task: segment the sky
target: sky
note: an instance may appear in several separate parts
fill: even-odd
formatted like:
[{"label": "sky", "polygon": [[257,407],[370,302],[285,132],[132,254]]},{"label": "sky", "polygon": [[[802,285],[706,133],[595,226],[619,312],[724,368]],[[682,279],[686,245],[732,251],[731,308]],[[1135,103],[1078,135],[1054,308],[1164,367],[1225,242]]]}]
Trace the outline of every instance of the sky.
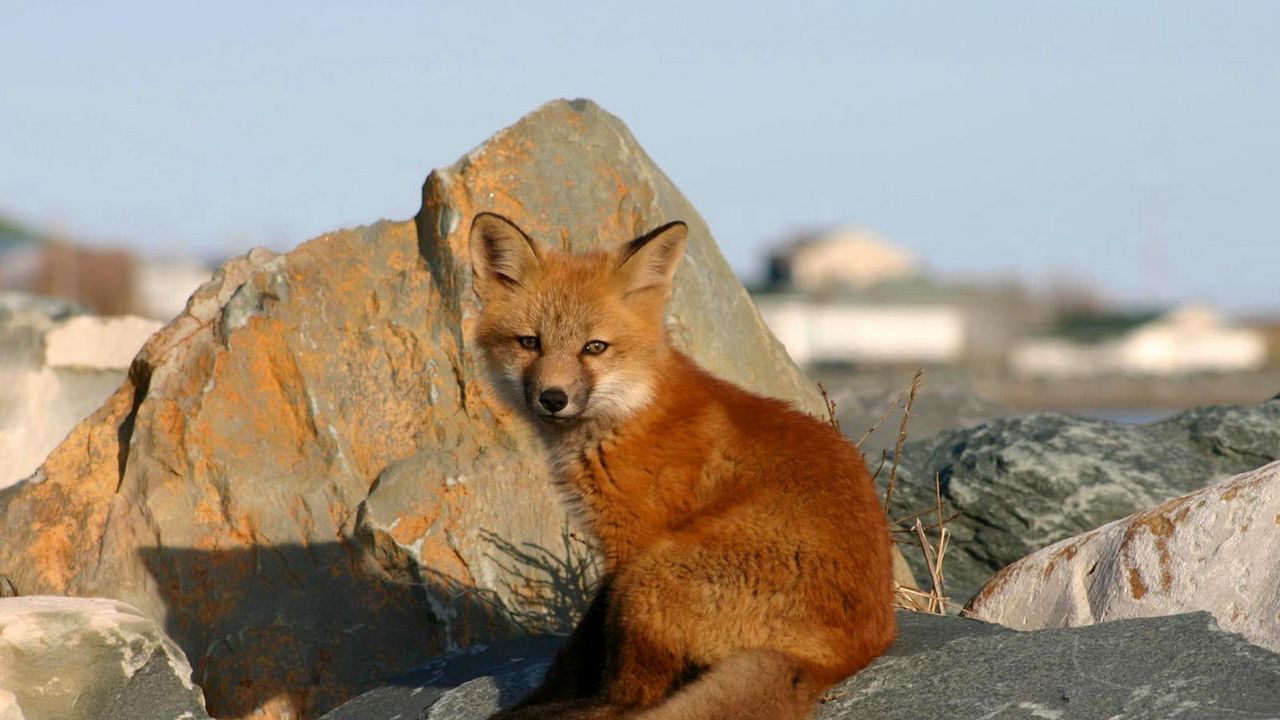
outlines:
[{"label": "sky", "polygon": [[958,278],[1017,277],[1034,287],[1069,278],[1089,283],[1120,303],[1139,306],[1205,300],[1242,315],[1280,310],[1280,3],[1102,2],[543,2],[104,2],[0,0],[0,213],[102,244],[128,244],[150,254],[230,255],[261,244],[281,251],[328,230],[416,214],[422,179],[544,102],[557,97],[589,97],[620,118],[706,218],[730,262],[748,281],[760,275],[767,250],[796,229],[848,223],[872,229],[914,252],[935,273]]}]

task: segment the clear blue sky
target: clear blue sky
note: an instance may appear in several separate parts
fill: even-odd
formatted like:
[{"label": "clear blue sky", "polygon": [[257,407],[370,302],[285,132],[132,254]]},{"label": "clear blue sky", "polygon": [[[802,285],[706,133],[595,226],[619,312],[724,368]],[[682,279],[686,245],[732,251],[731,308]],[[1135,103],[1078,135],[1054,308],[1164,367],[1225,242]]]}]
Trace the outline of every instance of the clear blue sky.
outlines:
[{"label": "clear blue sky", "polygon": [[749,277],[760,269],[763,249],[795,227],[850,221],[876,229],[920,254],[934,270],[953,275],[1015,274],[1034,284],[1061,273],[1082,276],[1122,301],[1208,299],[1238,312],[1280,309],[1280,2],[1211,3],[495,2],[475,3],[96,2],[1,0],[0,5],[0,211],[104,242],[129,242],[146,251],[232,253],[260,244],[282,249],[329,229],[415,214],[424,177],[549,98],[584,96],[617,113],[707,218],[733,265]]}]

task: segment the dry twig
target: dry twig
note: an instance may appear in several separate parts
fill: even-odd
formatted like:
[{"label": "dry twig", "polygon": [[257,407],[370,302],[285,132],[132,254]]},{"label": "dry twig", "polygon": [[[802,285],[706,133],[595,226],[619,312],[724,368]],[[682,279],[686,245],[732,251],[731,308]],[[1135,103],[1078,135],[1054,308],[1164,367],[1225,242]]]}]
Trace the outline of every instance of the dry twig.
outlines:
[{"label": "dry twig", "polygon": [[874,424],[864,432],[860,438],[854,445],[860,448],[870,435],[879,428],[887,417],[903,400],[903,394],[899,393],[888,405],[884,411]]},{"label": "dry twig", "polygon": [[906,440],[908,426],[914,402],[922,380],[923,370],[918,368],[912,379],[899,430],[899,434],[895,446],[893,463],[888,484],[886,489],[885,506],[886,514],[890,511],[893,493],[895,488],[898,468],[901,460],[902,452]]},{"label": "dry twig", "polygon": [[830,398],[826,389],[822,382],[818,382],[817,385],[824,401],[828,415],[828,422],[838,433],[840,430],[840,425],[836,411],[836,403]]},{"label": "dry twig", "polygon": [[881,460],[872,476],[872,483],[874,484],[882,470],[886,462],[888,457],[887,452],[882,452],[882,456]]}]

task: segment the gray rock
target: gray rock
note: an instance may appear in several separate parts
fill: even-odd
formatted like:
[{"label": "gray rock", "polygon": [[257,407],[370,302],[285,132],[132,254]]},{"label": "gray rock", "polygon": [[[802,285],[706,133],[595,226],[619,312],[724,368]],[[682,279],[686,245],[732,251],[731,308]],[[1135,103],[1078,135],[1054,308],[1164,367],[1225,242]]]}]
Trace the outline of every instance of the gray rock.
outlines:
[{"label": "gray rock", "polygon": [[1280,461],[1211,485],[1037,551],[999,571],[966,607],[971,616],[1021,630],[1085,625],[1104,621],[1201,611],[1212,613],[1220,626],[1272,651],[1280,652],[1280,560],[1275,551],[1280,522]]},{"label": "gray rock", "polygon": [[1057,720],[1112,718],[1274,718],[1280,716],[1280,656],[1220,630],[1207,613],[1112,622],[1081,628],[1018,632],[972,620],[914,614],[902,615],[901,640],[886,656],[835,690],[818,719],[890,720],[921,717],[923,707],[932,718],[1053,718]]},{"label": "gray rock", "polygon": [[367,692],[324,715],[320,720],[360,720],[439,717],[485,717],[499,707],[510,706],[537,684],[548,669],[551,657],[565,638],[559,636],[544,635],[506,641],[495,645],[480,644],[449,652],[392,682]]},{"label": "gray rock", "polygon": [[[1262,466],[1280,456],[1280,402],[1278,398],[1256,406],[1208,406],[1189,410],[1161,421],[1135,426],[1049,413],[999,419],[973,428],[953,431],[906,445],[891,514],[896,517],[933,505],[935,472],[947,503],[964,515],[948,524],[954,536],[944,564],[948,595],[963,605],[994,572],[1040,548],[1126,516],[1221,479]],[[916,553],[906,553],[921,578],[922,564]],[[889,473],[881,473],[882,486]]]},{"label": "gray rock", "polygon": [[[1280,718],[1280,656],[1220,630],[1206,612],[1115,622],[1080,628],[1019,632],[973,620],[900,612],[901,635],[897,644],[873,665],[830,691],[816,716],[819,720],[914,720],[922,716],[944,718],[1051,718],[1058,720],[1173,718]],[[357,699],[324,716],[324,720],[391,720],[395,718],[428,718],[432,720],[481,720],[500,707],[511,704],[536,683],[549,655],[531,658],[526,645],[511,653],[500,647],[460,656]]]},{"label": "gray rock", "polygon": [[207,718],[200,688],[192,683],[190,666],[180,648],[162,632],[158,625],[127,604],[108,599],[34,596],[0,599],[0,717],[30,720],[198,720]]}]

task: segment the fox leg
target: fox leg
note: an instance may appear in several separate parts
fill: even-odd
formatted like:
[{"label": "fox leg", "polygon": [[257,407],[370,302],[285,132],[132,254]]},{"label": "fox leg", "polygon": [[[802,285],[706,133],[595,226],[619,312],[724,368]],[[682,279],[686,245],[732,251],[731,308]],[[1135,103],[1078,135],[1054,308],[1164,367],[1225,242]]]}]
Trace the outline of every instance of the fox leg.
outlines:
[{"label": "fox leg", "polygon": [[634,716],[634,720],[806,720],[812,717],[817,701],[829,683],[817,678],[800,662],[785,653],[767,650],[751,650],[737,653],[713,664],[705,673],[658,705]]},{"label": "fox leg", "polygon": [[[726,550],[713,542],[702,545],[661,548],[635,562],[632,572],[618,578],[609,620],[610,638],[617,638],[616,660],[608,677],[605,695],[620,714],[597,716],[633,720],[804,720],[812,716],[818,697],[838,678],[788,652],[768,647],[776,630],[767,626],[768,604],[753,599],[750,590],[737,586],[732,573],[716,572],[725,566]],[[568,718],[596,718],[589,715],[564,715]]]},{"label": "fox leg", "polygon": [[[620,720],[661,702],[686,672],[686,664],[651,620],[661,624],[661,618],[651,616],[643,620],[629,608],[621,606],[616,583],[604,587],[584,617],[583,621],[554,663],[544,684],[511,709],[494,716],[490,720]],[[572,669],[581,667],[586,658],[598,660],[595,690],[572,680]],[[586,650],[586,638],[598,639],[599,649]],[[585,693],[572,695],[570,690]]]},{"label": "fox leg", "polygon": [[631,627],[619,638],[614,668],[604,694],[610,704],[623,708],[644,708],[660,703],[689,673],[689,668],[683,657],[659,638],[648,635],[644,627]]},{"label": "fox leg", "polygon": [[[799,600],[793,587],[764,584],[758,578],[788,578],[794,575],[794,553],[789,549],[775,550],[704,532],[692,541],[655,544],[615,577],[614,600],[609,611],[608,635],[617,645],[603,694],[611,704],[631,711],[625,717],[636,720],[799,720],[811,716],[818,696],[845,673],[835,667],[841,660],[827,644],[825,630],[809,616],[815,609]],[[743,573],[744,558],[750,559],[749,572]]]},{"label": "fox leg", "polygon": [[679,679],[682,667],[673,654],[651,645],[629,632],[627,637],[609,638],[618,645],[611,649],[609,677],[618,680],[608,682],[596,696],[568,699],[561,697],[571,685],[559,684],[553,673],[549,671],[547,682],[515,707],[492,716],[490,720],[616,720],[632,717],[636,712],[661,702]]},{"label": "fox leg", "polygon": [[653,633],[647,623],[623,627],[629,614],[618,607],[614,578],[609,578],[603,584],[579,624],[553,662],[543,683],[513,707],[491,716],[490,720],[618,720],[662,701],[686,671],[683,659],[661,642],[666,639]]},{"label": "fox leg", "polygon": [[511,709],[492,716],[491,720],[622,720],[627,709],[611,705],[599,699],[579,699],[567,701],[554,702]]},{"label": "fox leg", "polygon": [[612,644],[609,669],[602,695],[614,706],[638,710],[654,706],[696,675],[700,668],[694,661],[696,637],[706,631],[692,606],[688,579],[671,575],[665,567],[673,554],[655,551],[635,560],[632,565],[615,579],[614,599],[607,620],[607,636]]},{"label": "fox leg", "polygon": [[554,659],[542,683],[511,708],[492,716],[493,720],[508,720],[526,716],[518,711],[540,706],[561,705],[568,701],[580,700],[596,695],[602,687],[606,656],[605,627],[611,592],[611,578],[605,578],[580,621]]},{"label": "fox leg", "polygon": [[564,701],[535,704],[521,704],[509,711],[493,716],[493,720],[622,720],[662,701],[679,678],[681,667],[672,654],[648,645],[642,640],[630,635],[626,638],[617,638],[618,646],[614,648],[611,663],[610,681],[597,696]]},{"label": "fox leg", "polygon": [[784,653],[766,650],[751,650],[737,653],[715,663],[706,672],[665,699],[649,707],[616,704],[605,699],[587,699],[531,706],[500,716],[506,720],[806,720],[812,716],[818,698],[829,683],[817,678],[800,662]]}]

